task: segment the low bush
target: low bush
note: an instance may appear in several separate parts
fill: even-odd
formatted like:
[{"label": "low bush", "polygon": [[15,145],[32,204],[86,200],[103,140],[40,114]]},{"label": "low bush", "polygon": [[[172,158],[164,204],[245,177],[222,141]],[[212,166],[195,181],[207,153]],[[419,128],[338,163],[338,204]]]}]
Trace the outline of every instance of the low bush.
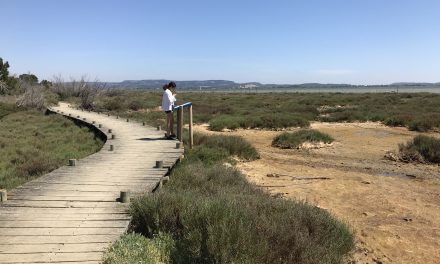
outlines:
[{"label": "low bush", "polygon": [[223,148],[228,154],[228,156],[236,156],[241,159],[251,161],[259,158],[259,155],[255,148],[248,142],[242,138],[238,136],[225,136],[221,135],[209,136],[205,134],[195,133],[194,136],[194,145],[202,145],[209,148],[214,148],[221,151]]},{"label": "low bush", "polygon": [[133,218],[132,230],[142,233],[148,237],[152,237],[159,232],[164,232],[172,235],[176,244],[175,250],[171,255],[173,263],[339,263],[343,255],[351,249],[353,241],[347,227],[333,219],[331,215],[325,211],[302,203],[273,198],[247,183],[246,179],[236,170],[218,165],[206,169],[206,164],[183,164],[178,173],[172,175],[173,180],[165,190],[154,195],[144,196],[133,203],[131,210]]},{"label": "low bush", "polygon": [[124,236],[111,246],[103,261],[104,264],[130,264],[134,263],[143,264],[153,264],[170,263],[170,256],[174,246],[174,242],[171,236],[160,233],[152,239],[148,239],[141,235],[132,233]]},{"label": "low bush", "polygon": [[417,120],[411,121],[408,126],[409,130],[421,132],[426,132],[433,128],[434,123],[433,122],[433,121],[425,119],[419,119]]},{"label": "low bush", "polygon": [[399,155],[401,160],[408,162],[412,161],[423,162],[440,163],[440,139],[423,135],[419,135],[405,144],[399,144]]},{"label": "low bush", "polygon": [[285,132],[275,137],[272,142],[272,146],[283,148],[297,148],[305,142],[317,142],[330,143],[334,141],[332,137],[324,133],[320,132],[316,130],[308,129],[310,130],[301,130],[293,133]]},{"label": "low bush", "polygon": [[405,118],[401,116],[395,116],[385,119],[384,124],[388,126],[397,127],[404,127],[408,122],[409,121]]},{"label": "low bush", "polygon": [[[130,208],[132,219],[130,230],[140,233],[153,240],[159,234],[167,234],[173,238],[174,246],[169,253],[171,263],[340,263],[344,254],[350,251],[353,245],[353,238],[346,225],[335,220],[328,212],[301,202],[273,198],[268,194],[250,184],[242,174],[234,168],[223,165],[224,153],[220,158],[210,152],[210,158],[206,158],[207,149],[212,152],[216,147],[229,156],[233,153],[244,158],[248,155],[237,151],[236,144],[247,145],[236,138],[216,137],[197,135],[195,139],[196,147],[187,153],[185,159],[172,172],[170,182],[158,192],[135,199]],[[127,263],[122,258],[120,263]]]},{"label": "low bush", "polygon": [[293,127],[308,127],[310,124],[307,119],[292,115],[282,114],[275,115],[271,114],[266,114],[259,116],[246,117],[238,116],[221,116],[213,118],[209,122],[210,129],[214,131],[220,131],[226,128],[234,130],[240,128],[248,129],[249,128],[262,128],[275,129]]},{"label": "low bush", "polygon": [[210,130],[215,131],[220,131],[224,129],[224,128],[231,129],[236,129],[240,127],[240,122],[242,118],[238,117],[230,116],[220,116],[210,120],[209,124]]}]

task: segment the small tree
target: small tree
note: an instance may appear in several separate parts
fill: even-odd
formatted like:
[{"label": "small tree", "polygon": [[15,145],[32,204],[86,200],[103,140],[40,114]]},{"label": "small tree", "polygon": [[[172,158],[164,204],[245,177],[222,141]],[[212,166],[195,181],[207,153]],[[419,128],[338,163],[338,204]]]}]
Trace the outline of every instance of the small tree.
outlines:
[{"label": "small tree", "polygon": [[52,86],[52,82],[51,82],[47,80],[42,80],[40,83],[40,85],[42,85],[46,88],[48,89],[49,88]]},{"label": "small tree", "polygon": [[8,82],[9,73],[8,69],[9,67],[9,63],[7,61],[5,62],[4,63],[2,58],[0,58],[0,81],[2,81],[6,83]]},{"label": "small tree", "polygon": [[22,81],[25,81],[32,85],[38,84],[38,77],[33,74],[29,74],[31,73],[27,74],[23,74],[19,75],[19,79]]}]

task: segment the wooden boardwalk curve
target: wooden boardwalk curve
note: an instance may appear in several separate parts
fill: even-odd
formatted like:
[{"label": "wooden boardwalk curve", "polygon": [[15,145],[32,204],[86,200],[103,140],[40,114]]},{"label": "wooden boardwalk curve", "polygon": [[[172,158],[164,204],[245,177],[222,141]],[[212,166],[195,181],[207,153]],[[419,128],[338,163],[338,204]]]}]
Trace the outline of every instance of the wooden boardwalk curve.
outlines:
[{"label": "wooden boardwalk curve", "polygon": [[[104,252],[108,246],[126,231],[130,220],[127,211],[128,205],[117,201],[121,191],[129,190],[136,193],[150,192],[157,187],[172,165],[183,156],[183,149],[176,149],[176,141],[162,140],[163,132],[148,126],[107,115],[90,112],[85,112],[71,108],[64,102],[57,107],[52,107],[53,111],[82,120],[97,127],[101,124],[100,130],[107,135],[108,140],[100,151],[76,162],[76,166],[65,166],[13,190],[8,195],[8,201],[0,203],[0,263],[100,263]],[[155,168],[156,161],[163,160],[165,169]],[[114,145],[114,150],[110,152],[110,145]],[[111,134],[115,134],[115,139],[111,139]]]}]

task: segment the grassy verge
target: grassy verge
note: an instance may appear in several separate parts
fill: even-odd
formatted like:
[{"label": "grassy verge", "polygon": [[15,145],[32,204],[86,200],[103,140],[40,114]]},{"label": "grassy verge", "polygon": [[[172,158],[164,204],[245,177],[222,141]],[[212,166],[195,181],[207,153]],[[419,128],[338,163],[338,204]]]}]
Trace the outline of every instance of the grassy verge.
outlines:
[{"label": "grassy verge", "polygon": [[149,239],[139,234],[135,234],[131,233],[124,236],[114,244],[112,246],[107,253],[103,262],[105,263],[129,264],[136,263],[150,263],[152,264],[169,263],[170,259],[171,251],[174,247],[174,240],[170,235],[158,234],[153,239]]},{"label": "grassy verge", "polygon": [[[233,154],[239,158],[252,160],[258,157],[255,150],[239,151],[238,143],[245,148],[252,148],[242,139],[222,136],[210,137],[197,135],[195,141],[198,145],[186,154],[186,158],[172,173],[170,182],[159,192],[136,199],[131,205],[131,231],[142,234],[154,244],[160,235],[167,235],[173,239],[166,244],[172,245],[171,250],[162,252],[169,255],[169,263],[340,263],[343,256],[353,247],[353,238],[346,226],[333,218],[328,212],[304,203],[272,197],[249,183],[241,173],[234,168],[223,165]],[[106,263],[126,263],[124,259],[132,255],[130,243],[125,243],[124,250],[119,250],[119,262],[106,261]],[[132,263],[145,263],[142,256],[137,259],[131,259]],[[219,149],[222,155],[217,154],[213,149]],[[146,250],[144,245],[141,250]]]},{"label": "grassy verge", "polygon": [[72,121],[56,115],[45,115],[41,112],[32,110],[20,110],[11,105],[0,105],[0,188],[11,189],[65,164],[68,159],[73,158],[81,158],[91,154],[99,150],[102,146],[103,142],[94,135],[88,128],[76,126]]},{"label": "grassy verge", "polygon": [[286,132],[279,135],[274,138],[272,142],[272,146],[283,148],[296,148],[300,147],[302,143],[309,142],[317,142],[330,143],[334,141],[334,140],[330,135],[320,132],[316,130],[309,129],[307,130],[298,130],[300,131],[290,133]]},{"label": "grassy verge", "polygon": [[[440,126],[440,95],[424,93],[404,94],[376,93],[366,94],[318,93],[279,93],[257,94],[193,93],[177,93],[178,104],[190,101],[194,102],[194,121],[198,123],[209,123],[212,130],[220,131],[225,128],[233,129],[240,128],[256,128],[279,129],[287,127],[308,127],[310,121],[342,122],[367,121],[379,121],[391,126],[404,126],[416,131],[425,131]],[[137,91],[118,91],[104,94],[98,98],[95,104],[95,110],[110,111],[115,114],[145,122],[152,125],[165,125],[165,115],[157,109],[161,102],[162,91],[155,92]]]},{"label": "grassy verge", "polygon": [[423,135],[419,135],[405,144],[399,144],[399,155],[401,160],[408,162],[412,161],[421,162],[427,162],[440,164],[440,139]]}]

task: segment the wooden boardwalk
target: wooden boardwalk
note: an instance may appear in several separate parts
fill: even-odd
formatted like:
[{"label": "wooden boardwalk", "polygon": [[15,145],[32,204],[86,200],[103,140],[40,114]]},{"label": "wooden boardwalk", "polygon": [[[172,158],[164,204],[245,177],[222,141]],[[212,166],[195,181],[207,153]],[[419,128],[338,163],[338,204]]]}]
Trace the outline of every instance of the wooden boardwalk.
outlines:
[{"label": "wooden boardwalk", "polygon": [[[65,166],[13,190],[8,195],[8,201],[0,203],[0,263],[100,263],[104,252],[112,242],[119,238],[127,229],[130,220],[127,211],[128,205],[117,201],[121,191],[129,190],[136,193],[150,192],[156,188],[171,166],[183,155],[183,149],[176,149],[176,141],[162,140],[163,131],[137,123],[107,115],[80,111],[61,103],[59,107],[54,107],[53,111],[58,111],[64,115],[80,119],[97,127],[101,124],[100,130],[106,134],[108,139],[100,151],[76,162],[76,166]],[[165,169],[155,168],[156,161],[163,160]],[[110,152],[110,145],[114,145],[114,150]],[[115,134],[115,139],[111,139],[111,134]]]}]

